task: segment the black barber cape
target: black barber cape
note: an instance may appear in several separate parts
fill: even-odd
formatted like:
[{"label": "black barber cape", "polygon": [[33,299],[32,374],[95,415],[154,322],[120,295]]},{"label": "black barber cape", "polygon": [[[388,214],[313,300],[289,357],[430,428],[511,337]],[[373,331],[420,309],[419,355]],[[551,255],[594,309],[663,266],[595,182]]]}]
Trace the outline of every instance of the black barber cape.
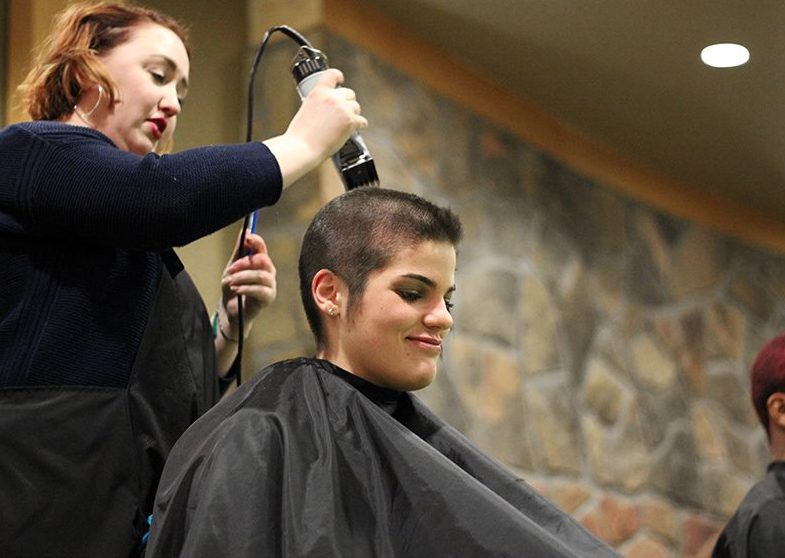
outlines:
[{"label": "black barber cape", "polygon": [[146,558],[167,557],[402,557],[599,557],[619,555],[482,452],[410,394],[376,387],[323,360],[300,358],[271,365],[216,406],[190,428],[174,447],[158,488]]}]

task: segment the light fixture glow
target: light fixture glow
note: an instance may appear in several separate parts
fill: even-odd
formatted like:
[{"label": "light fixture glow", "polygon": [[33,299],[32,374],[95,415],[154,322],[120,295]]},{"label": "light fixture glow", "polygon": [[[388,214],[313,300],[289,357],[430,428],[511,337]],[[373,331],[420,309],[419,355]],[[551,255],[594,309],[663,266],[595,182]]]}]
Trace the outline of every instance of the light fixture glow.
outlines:
[{"label": "light fixture glow", "polygon": [[739,66],[744,64],[749,60],[750,56],[748,49],[742,45],[730,43],[719,43],[705,47],[701,52],[701,60],[707,65],[718,68],[727,68]]}]

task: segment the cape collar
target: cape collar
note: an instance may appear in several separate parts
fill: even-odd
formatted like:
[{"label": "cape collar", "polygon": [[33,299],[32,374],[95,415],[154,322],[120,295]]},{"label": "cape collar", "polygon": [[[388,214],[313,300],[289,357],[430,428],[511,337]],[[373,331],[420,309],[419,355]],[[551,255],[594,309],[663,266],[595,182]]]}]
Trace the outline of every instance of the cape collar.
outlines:
[{"label": "cape collar", "polygon": [[388,414],[393,415],[398,409],[400,403],[405,397],[405,392],[395,390],[378,386],[337,366],[329,361],[316,359],[326,371],[343,380],[359,391]]}]

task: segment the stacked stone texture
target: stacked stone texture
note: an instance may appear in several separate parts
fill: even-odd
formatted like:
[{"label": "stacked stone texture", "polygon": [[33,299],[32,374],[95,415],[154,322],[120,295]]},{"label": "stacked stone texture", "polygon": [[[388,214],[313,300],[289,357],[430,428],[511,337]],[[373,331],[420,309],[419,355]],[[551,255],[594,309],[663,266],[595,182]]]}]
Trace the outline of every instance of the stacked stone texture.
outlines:
[{"label": "stacked stone texture", "polygon": [[[311,38],[346,75],[355,90],[372,125],[363,133],[385,187],[413,192],[453,208],[463,219],[466,235],[459,254],[454,330],[449,339],[436,382],[418,395],[444,418],[604,540],[631,558],[708,557],[721,527],[754,482],[765,474],[767,442],[749,403],[748,368],[761,344],[785,328],[785,258],[696,224],[661,213],[583,175],[513,135],[435,93],[371,55],[329,34],[317,33]],[[296,271],[298,245],[305,227],[321,202],[314,183],[293,186],[277,207],[263,210],[260,226],[278,268],[279,298],[255,331],[245,370],[258,369],[276,359],[314,351],[300,304]],[[267,80],[287,80],[259,101],[260,122],[268,122],[282,102],[290,112],[293,93],[289,76],[267,76]],[[281,44],[276,65],[286,65],[294,50]]]}]

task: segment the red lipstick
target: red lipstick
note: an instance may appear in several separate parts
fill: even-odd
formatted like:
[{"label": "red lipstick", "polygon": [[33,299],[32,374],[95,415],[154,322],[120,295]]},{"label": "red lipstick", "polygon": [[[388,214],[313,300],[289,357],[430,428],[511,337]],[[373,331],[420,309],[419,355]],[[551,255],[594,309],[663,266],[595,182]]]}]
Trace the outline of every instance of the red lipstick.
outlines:
[{"label": "red lipstick", "polygon": [[151,128],[156,139],[157,140],[161,138],[167,126],[167,121],[163,118],[151,118],[147,120],[151,124]]}]

